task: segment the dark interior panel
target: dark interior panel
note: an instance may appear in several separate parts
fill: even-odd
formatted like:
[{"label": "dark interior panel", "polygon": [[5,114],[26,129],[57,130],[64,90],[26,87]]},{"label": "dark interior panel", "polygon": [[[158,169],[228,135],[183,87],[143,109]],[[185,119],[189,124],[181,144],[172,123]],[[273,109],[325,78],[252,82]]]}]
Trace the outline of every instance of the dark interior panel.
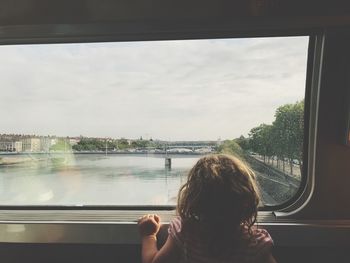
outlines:
[{"label": "dark interior panel", "polygon": [[[98,262],[102,263],[117,262],[141,262],[140,253],[140,246],[130,245],[102,245],[98,244],[94,245],[68,244],[55,245],[41,244],[0,244],[1,262],[7,263],[34,262],[39,263],[43,262],[60,263],[77,262],[94,263]],[[274,256],[279,263],[308,263],[312,262],[323,263],[335,262],[344,263],[348,263],[350,258],[347,247],[280,247],[276,246],[273,251]]]}]

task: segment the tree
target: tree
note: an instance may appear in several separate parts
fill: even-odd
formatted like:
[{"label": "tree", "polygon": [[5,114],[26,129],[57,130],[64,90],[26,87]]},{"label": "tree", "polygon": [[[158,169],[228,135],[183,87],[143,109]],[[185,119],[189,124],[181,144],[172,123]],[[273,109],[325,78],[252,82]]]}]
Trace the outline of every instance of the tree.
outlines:
[{"label": "tree", "polygon": [[246,151],[249,150],[250,144],[249,138],[245,138],[242,134],[240,137],[235,139],[234,141],[242,148],[242,150]]},{"label": "tree", "polygon": [[244,156],[242,148],[239,145],[235,140],[225,140],[218,148],[218,152],[221,153],[235,155],[241,157],[243,157]]},{"label": "tree", "polygon": [[124,150],[130,148],[131,146],[129,144],[128,140],[124,138],[120,138],[122,139],[116,140],[116,148],[120,150]]},{"label": "tree", "polygon": [[270,158],[270,157],[274,155],[273,136],[273,129],[272,125],[262,124],[250,130],[249,137],[250,135],[250,148],[255,152],[263,156],[264,158],[264,162],[266,162],[266,157]]},{"label": "tree", "polygon": [[50,147],[50,151],[64,151],[62,152],[72,151],[72,147],[70,143],[67,139],[58,139],[57,143],[53,145]]},{"label": "tree", "polygon": [[[248,141],[248,149],[249,149],[263,156],[266,163],[266,156],[268,162],[271,157],[277,157],[277,165],[278,167],[281,159],[283,162],[283,171],[285,171],[285,161],[287,160],[290,165],[290,173],[293,174],[293,164],[296,159],[300,166],[300,172],[302,172],[303,135],[304,133],[304,101],[300,101],[293,104],[286,104],[278,107],[275,113],[275,119],[272,125],[262,124],[250,130]],[[245,145],[242,135],[237,141],[241,145]]]},{"label": "tree", "polygon": [[101,151],[105,149],[106,148],[105,141],[103,140],[87,138],[81,138],[81,139],[77,144],[73,146],[73,149],[77,151],[95,151],[99,150]]},{"label": "tree", "polygon": [[275,116],[275,120],[273,123],[274,128],[276,132],[275,137],[277,151],[276,152],[279,157],[283,160],[286,158],[289,160],[291,173],[292,175],[293,171],[293,164],[294,160],[298,160],[302,172],[302,161],[303,143],[304,121],[304,101],[300,101],[293,104],[287,104],[280,107],[276,110]]},{"label": "tree", "polygon": [[132,141],[131,146],[134,148],[144,148],[148,146],[148,141],[144,140],[143,141],[141,137],[139,140]]}]

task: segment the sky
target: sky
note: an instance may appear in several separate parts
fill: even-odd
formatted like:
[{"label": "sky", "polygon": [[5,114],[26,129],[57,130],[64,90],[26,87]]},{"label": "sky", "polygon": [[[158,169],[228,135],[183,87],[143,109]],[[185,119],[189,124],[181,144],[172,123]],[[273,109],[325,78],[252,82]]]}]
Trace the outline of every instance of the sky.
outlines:
[{"label": "sky", "polygon": [[127,138],[134,139],[139,137],[166,140],[217,140],[232,139],[242,135],[247,136],[251,129],[263,123],[269,124],[273,122],[275,112],[278,107],[287,103],[294,103],[304,98],[305,89],[308,37],[225,39],[102,43],[20,45],[0,46],[0,133],[31,134],[43,135]]}]

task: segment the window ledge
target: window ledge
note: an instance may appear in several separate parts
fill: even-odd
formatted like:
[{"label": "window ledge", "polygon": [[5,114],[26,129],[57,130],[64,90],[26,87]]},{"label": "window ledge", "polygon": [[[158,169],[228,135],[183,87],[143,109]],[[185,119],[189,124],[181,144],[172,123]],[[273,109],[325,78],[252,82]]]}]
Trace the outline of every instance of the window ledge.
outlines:
[{"label": "window ledge", "polygon": [[[164,227],[164,231],[167,227],[168,223],[175,215],[175,211],[143,211],[91,210],[61,210],[57,211],[51,210],[26,210],[17,211],[13,210],[4,210],[0,212],[0,242],[15,243],[66,243],[89,244],[139,244],[140,240],[138,235],[137,224],[137,218],[146,213],[155,213],[161,216]],[[350,220],[321,220],[317,221],[299,220],[280,220],[275,218],[271,212],[260,212],[258,218],[259,226],[267,229],[273,238],[276,246],[343,246],[350,243]]]}]

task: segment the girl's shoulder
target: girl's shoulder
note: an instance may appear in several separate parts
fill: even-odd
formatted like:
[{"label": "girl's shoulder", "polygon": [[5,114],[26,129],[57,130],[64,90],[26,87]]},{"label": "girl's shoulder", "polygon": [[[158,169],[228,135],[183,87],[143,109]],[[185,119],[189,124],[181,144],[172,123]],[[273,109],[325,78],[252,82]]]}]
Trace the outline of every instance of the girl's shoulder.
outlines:
[{"label": "girl's shoulder", "polygon": [[[273,245],[273,240],[268,231],[265,229],[254,226],[249,233],[247,226],[243,228],[243,247],[250,251],[254,250],[258,253],[263,253],[269,251]],[[168,234],[173,237],[178,244],[182,246],[184,239],[182,232],[182,221],[180,216],[176,217],[170,222],[168,230]]]},{"label": "girl's shoulder", "polygon": [[259,258],[270,253],[271,250],[274,244],[273,240],[268,231],[265,229],[254,227],[251,230],[251,234],[246,227],[243,231],[243,233],[245,237],[245,247],[243,250],[248,257]]},{"label": "girl's shoulder", "polygon": [[182,221],[180,217],[178,216],[177,216],[169,223],[168,234],[174,239],[178,246],[182,246],[184,241],[181,233],[182,227]]}]

